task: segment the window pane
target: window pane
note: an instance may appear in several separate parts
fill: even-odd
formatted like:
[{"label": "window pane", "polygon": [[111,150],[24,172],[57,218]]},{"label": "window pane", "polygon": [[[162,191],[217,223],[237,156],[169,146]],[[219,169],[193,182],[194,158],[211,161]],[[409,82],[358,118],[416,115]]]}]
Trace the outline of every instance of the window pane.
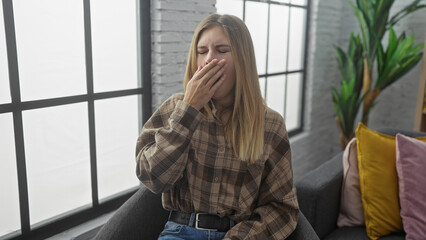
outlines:
[{"label": "window pane", "polygon": [[266,100],[268,106],[279,113],[283,116],[284,116],[285,86],[285,75],[280,75],[278,76],[268,77],[267,82],[267,96]]},{"label": "window pane", "polygon": [[255,50],[255,54],[257,65],[258,75],[265,74],[266,68],[266,54],[267,32],[268,8],[268,4],[256,2],[246,2],[246,17],[245,21],[248,28],[250,32],[253,42]]},{"label": "window pane", "polygon": [[287,47],[288,25],[288,15],[289,7],[280,5],[275,5],[271,4],[270,15],[270,30],[269,43],[268,66],[268,73],[278,72],[282,72],[286,71],[287,53]]},{"label": "window pane", "polygon": [[101,199],[111,195],[138,185],[139,181],[136,176],[135,171],[136,166],[135,157],[135,150],[136,142],[139,132],[139,113],[138,96],[131,96],[95,101],[95,108],[97,155],[97,159],[99,190],[99,198]]},{"label": "window pane", "polygon": [[87,204],[91,203],[91,193],[89,135],[87,115],[87,103],[78,103],[69,105],[32,110],[23,112],[25,151],[28,179],[30,217],[31,225],[54,216],[74,209]]},{"label": "window pane", "polygon": [[137,57],[137,37],[136,0],[119,1],[113,0],[93,0],[91,4],[92,39],[93,61],[94,88],[96,92],[138,88]]},{"label": "window pane", "polygon": [[58,97],[70,95],[83,94],[86,92],[85,54],[84,47],[83,1],[67,0],[23,0],[19,1],[14,1],[14,11],[15,19],[19,70],[21,91],[22,100],[29,100]]},{"label": "window pane", "polygon": [[290,130],[300,127],[300,115],[302,100],[302,73],[296,73],[295,74],[291,74],[287,76],[287,90],[286,113],[286,118],[285,116],[286,121],[287,129]]},{"label": "window pane", "polygon": [[3,4],[0,4],[0,104],[6,103],[10,103],[11,101],[10,91],[9,86],[9,76],[8,69],[7,54],[5,36],[4,20],[3,13]]},{"label": "window pane", "polygon": [[289,0],[274,0],[272,1],[284,3],[288,3],[291,1]]},{"label": "window pane", "polygon": [[11,112],[6,114],[0,114],[0,131],[1,135],[0,140],[0,151],[1,155],[0,168],[0,190],[1,194],[0,201],[0,236],[7,234],[20,229],[19,191],[18,189],[16,161],[13,124],[13,118]]},{"label": "window pane", "polygon": [[303,68],[304,50],[305,26],[306,10],[301,8],[292,7],[290,11],[291,16],[290,21],[290,36],[289,57],[288,70],[290,71],[295,70],[299,70]]},{"label": "window pane", "polygon": [[216,3],[217,13],[222,14],[229,14],[234,15],[240,18],[241,19],[243,19],[243,1],[241,0],[217,0]]},{"label": "window pane", "polygon": [[291,0],[291,4],[299,5],[304,6],[306,6],[306,0]]}]

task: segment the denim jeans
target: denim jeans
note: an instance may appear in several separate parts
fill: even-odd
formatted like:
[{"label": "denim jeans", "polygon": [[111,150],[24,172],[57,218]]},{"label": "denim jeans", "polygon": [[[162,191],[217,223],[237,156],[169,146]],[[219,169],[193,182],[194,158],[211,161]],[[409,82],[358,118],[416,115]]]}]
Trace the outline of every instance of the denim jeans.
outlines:
[{"label": "denim jeans", "polygon": [[165,226],[164,230],[160,235],[158,240],[219,240],[224,238],[226,232],[219,232],[212,230],[200,230],[186,225],[182,225],[171,221],[168,221]]}]

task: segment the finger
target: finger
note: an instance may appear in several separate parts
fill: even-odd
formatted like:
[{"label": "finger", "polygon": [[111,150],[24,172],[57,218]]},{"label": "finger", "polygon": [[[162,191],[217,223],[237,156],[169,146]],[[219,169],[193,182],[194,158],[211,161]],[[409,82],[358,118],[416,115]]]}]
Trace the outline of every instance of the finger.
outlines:
[{"label": "finger", "polygon": [[194,73],[192,78],[195,79],[197,79],[199,74],[199,73],[203,67],[202,66],[198,66],[195,72]]},{"label": "finger", "polygon": [[226,78],[226,74],[223,74],[218,81],[216,81],[213,85],[210,90],[213,95],[214,95],[214,94],[217,90],[224,82]]},{"label": "finger", "polygon": [[210,71],[212,69],[218,64],[219,60],[215,59],[212,60],[212,61],[208,63],[203,67],[202,68],[200,71],[199,76],[200,74],[199,78],[200,78]]},{"label": "finger", "polygon": [[225,65],[221,68],[213,75],[206,81],[206,85],[208,88],[212,88],[210,87],[215,84],[215,82],[219,81],[224,72],[226,65]]},{"label": "finger", "polygon": [[219,77],[220,76],[215,77],[216,74],[223,69],[224,69],[225,63],[225,61],[224,61],[219,64],[215,66],[209,71],[207,73],[206,72],[202,78],[201,76],[201,81],[202,83],[207,85],[211,80],[211,78],[215,78],[214,81],[216,81]]}]

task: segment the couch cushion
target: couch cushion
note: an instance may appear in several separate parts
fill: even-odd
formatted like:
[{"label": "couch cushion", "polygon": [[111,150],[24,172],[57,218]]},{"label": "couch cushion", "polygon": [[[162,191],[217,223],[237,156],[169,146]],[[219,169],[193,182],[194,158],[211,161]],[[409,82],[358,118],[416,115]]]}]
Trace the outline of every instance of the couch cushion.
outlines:
[{"label": "couch cushion", "polygon": [[365,222],[361,197],[360,184],[358,166],[357,151],[357,147],[356,138],[353,138],[348,144],[345,149],[343,155],[343,169],[344,173],[343,177],[341,198],[340,206],[340,210],[337,223],[338,227],[344,227],[363,226]]},{"label": "couch cushion", "polygon": [[403,231],[398,198],[398,185],[396,169],[395,137],[379,133],[368,128],[360,122],[356,131],[360,180],[361,194],[363,204],[366,229],[368,237],[374,240],[382,236],[395,232]]},{"label": "couch cushion", "polygon": [[390,128],[380,128],[382,129],[378,129],[378,132],[388,135],[393,136],[395,136],[399,133],[409,137],[413,137],[414,138],[426,136],[426,132],[413,131],[396,129]]},{"label": "couch cushion", "polygon": [[397,158],[396,162],[398,177],[400,202],[401,208],[401,215],[405,232],[407,233],[407,240],[426,239],[426,188],[424,187],[426,184],[426,143],[413,138],[407,137],[401,134],[397,134],[396,139],[396,150]]},{"label": "couch cushion", "polygon": [[[369,240],[369,239],[366,233],[366,228],[364,227],[343,227],[337,229],[330,234],[326,237],[325,236],[324,240]],[[400,233],[396,234],[392,234],[378,238],[381,240],[404,240],[405,238],[405,234],[403,233]]]}]

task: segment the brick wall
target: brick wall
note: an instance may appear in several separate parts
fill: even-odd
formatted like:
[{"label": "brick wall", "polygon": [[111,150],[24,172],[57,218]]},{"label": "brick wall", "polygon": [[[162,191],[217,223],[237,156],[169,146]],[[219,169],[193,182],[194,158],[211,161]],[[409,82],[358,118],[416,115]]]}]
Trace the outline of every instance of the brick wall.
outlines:
[{"label": "brick wall", "polygon": [[[413,130],[414,126],[415,112],[421,69],[421,61],[417,66],[401,79],[394,84],[384,90],[378,98],[378,102],[370,116],[370,122],[369,126],[375,129],[383,127],[395,127],[409,130]],[[425,41],[426,25],[426,10],[419,10],[398,23],[394,28],[398,37],[404,30],[407,36],[414,34],[415,38],[415,43],[418,44]],[[399,0],[400,1],[395,1],[391,16],[408,4],[408,1]],[[385,46],[387,46],[387,41],[388,37],[386,34],[384,38],[386,41]]]},{"label": "brick wall", "polygon": [[186,66],[187,55],[192,38],[193,32],[200,21],[211,13],[216,12],[215,4],[215,0],[205,0],[201,1],[191,0],[151,0],[152,30],[152,82],[153,104],[153,109],[155,109],[165,100],[174,93],[183,91],[183,82]]},{"label": "brick wall", "polygon": [[341,37],[341,23],[345,1],[337,0],[322,0],[318,1],[311,1],[311,8],[309,38],[308,61],[305,94],[305,113],[304,132],[301,134],[290,139],[292,148],[293,166],[294,175],[296,180],[307,172],[315,168],[337,152],[340,146],[338,136],[331,99],[330,85],[338,86],[339,78],[339,74],[337,70],[337,65],[332,44],[337,44]]}]

